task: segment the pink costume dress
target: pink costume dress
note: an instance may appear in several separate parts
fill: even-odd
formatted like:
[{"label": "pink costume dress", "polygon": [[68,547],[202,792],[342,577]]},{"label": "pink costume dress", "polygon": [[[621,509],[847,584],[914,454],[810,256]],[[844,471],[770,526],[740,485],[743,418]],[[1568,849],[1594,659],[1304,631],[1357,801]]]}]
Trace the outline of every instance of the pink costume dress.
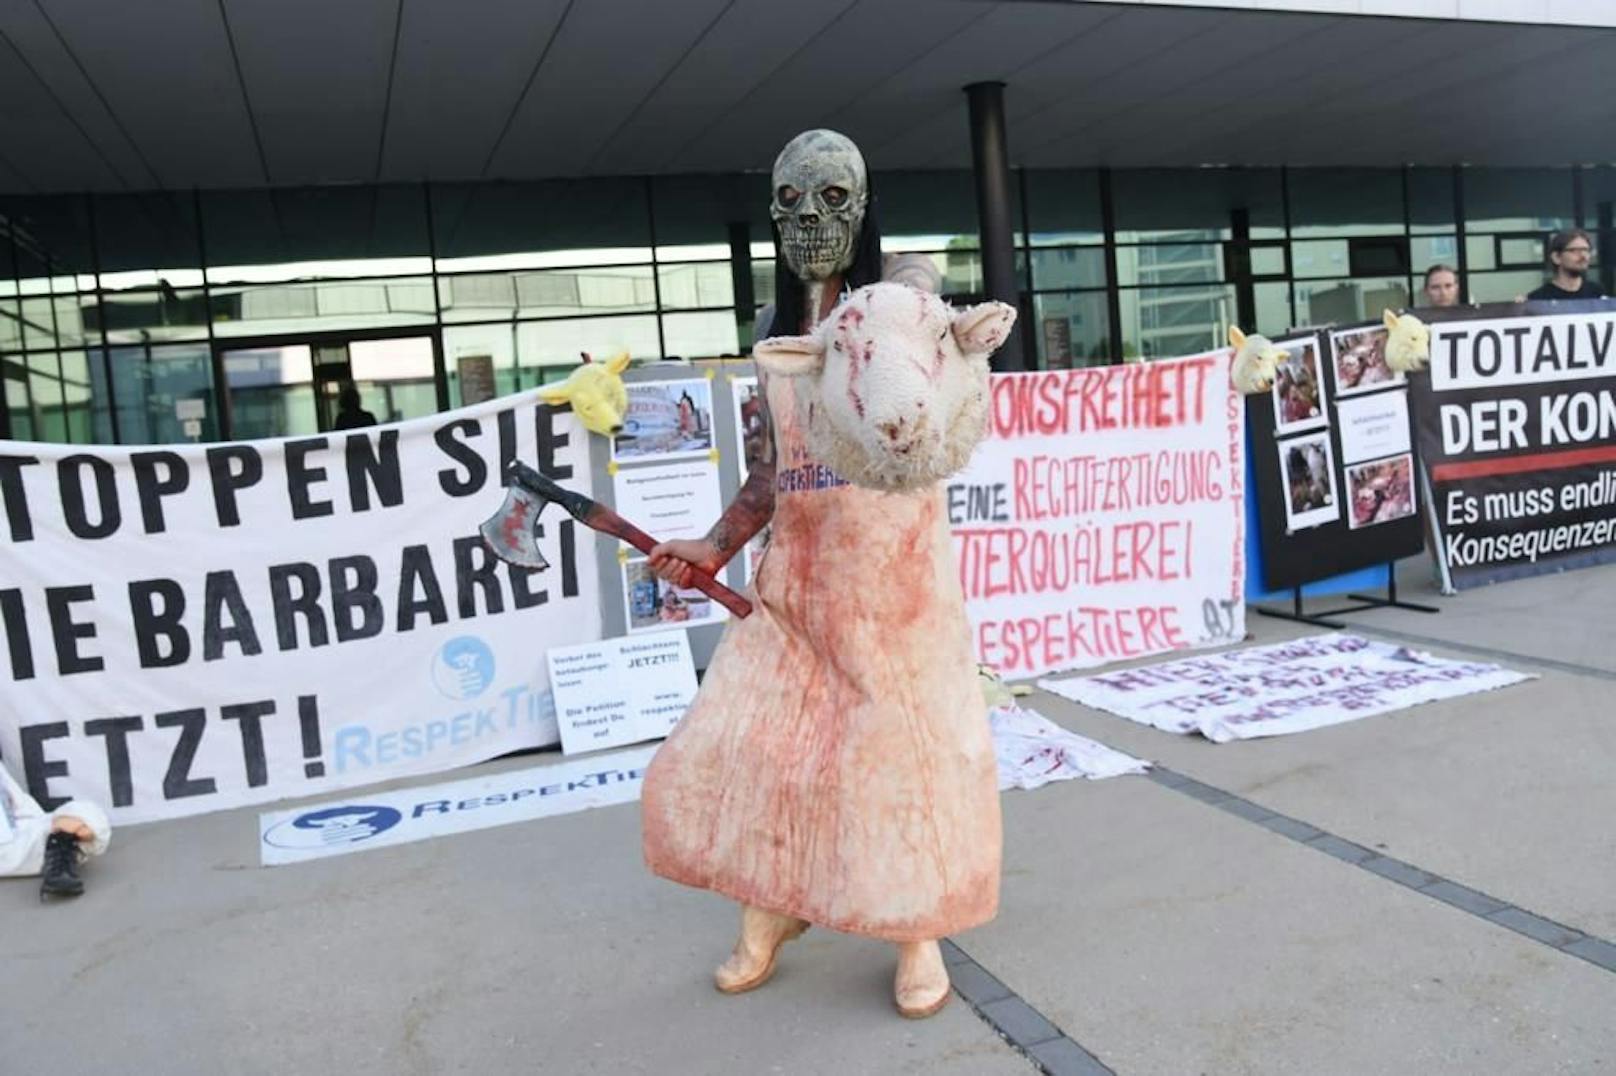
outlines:
[{"label": "pink costume dress", "polygon": [[808,455],[799,427],[790,380],[766,379],[777,444],[776,502],[769,545],[757,571],[753,615],[731,623],[694,703],[655,756],[644,781],[642,812],[645,860],[657,875],[833,929],[899,942],[935,939],[989,921],[997,910],[1001,852],[1001,825],[994,756],[940,486],[907,495],[851,486]]}]

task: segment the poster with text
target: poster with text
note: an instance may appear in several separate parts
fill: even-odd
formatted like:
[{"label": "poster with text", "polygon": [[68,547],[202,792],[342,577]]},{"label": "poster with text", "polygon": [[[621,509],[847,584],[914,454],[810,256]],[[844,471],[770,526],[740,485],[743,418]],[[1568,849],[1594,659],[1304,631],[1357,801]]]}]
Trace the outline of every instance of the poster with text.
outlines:
[{"label": "poster with text", "polygon": [[598,638],[602,626],[593,539],[566,515],[544,519],[533,540],[551,568],[541,574],[496,561],[477,529],[505,500],[499,477],[505,464],[518,459],[591,496],[586,436],[569,413],[540,404],[531,393],[402,423],[342,433],[245,442],[136,448],[0,442],[6,573],[0,588],[4,705],[0,707],[0,759],[48,807],[79,795],[107,806],[115,823],[141,822],[314,794],[447,769],[558,740],[545,662],[546,648]]},{"label": "poster with text", "polygon": [[723,510],[718,464],[705,458],[665,464],[619,469],[613,477],[615,507],[618,514],[644,531],[657,541],[700,538],[708,532]]},{"label": "poster with text", "polygon": [[1616,561],[1616,310],[1606,308],[1552,315],[1445,320],[1432,325],[1430,376],[1414,379],[1416,422],[1422,459],[1429,472],[1440,548],[1457,588]]},{"label": "poster with text", "polygon": [[990,430],[965,471],[947,483],[947,507],[978,658],[1009,679],[1239,640],[1244,634],[1243,404],[1230,387],[1230,351],[1177,359],[1085,369],[995,375],[992,380]]}]

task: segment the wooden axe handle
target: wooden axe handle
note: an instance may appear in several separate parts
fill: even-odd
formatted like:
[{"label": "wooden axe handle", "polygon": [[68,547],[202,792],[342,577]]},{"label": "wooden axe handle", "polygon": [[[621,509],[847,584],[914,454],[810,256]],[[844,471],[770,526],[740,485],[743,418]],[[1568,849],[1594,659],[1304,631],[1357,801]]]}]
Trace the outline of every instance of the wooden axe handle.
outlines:
[{"label": "wooden axe handle", "polygon": [[[630,544],[648,556],[657,543],[650,536],[603,504],[594,501],[582,521],[591,529],[612,535]],[[748,601],[706,572],[692,565],[692,582],[695,587],[722,605],[737,617],[744,618],[751,614],[752,608]]]}]

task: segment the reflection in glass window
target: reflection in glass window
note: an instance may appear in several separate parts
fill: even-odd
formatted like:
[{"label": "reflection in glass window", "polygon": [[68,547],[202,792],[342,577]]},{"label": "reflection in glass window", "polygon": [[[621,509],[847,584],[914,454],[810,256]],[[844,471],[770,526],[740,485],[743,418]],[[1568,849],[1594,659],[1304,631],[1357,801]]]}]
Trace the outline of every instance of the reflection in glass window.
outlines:
[{"label": "reflection in glass window", "polygon": [[664,309],[686,309],[707,307],[734,306],[734,284],[728,258],[722,261],[693,264],[662,265],[658,269],[661,301]]},{"label": "reflection in glass window", "polygon": [[[374,414],[378,422],[394,422],[431,415],[437,411],[433,345],[430,337],[408,337],[396,339],[350,341],[348,347],[352,384],[359,391],[362,408]],[[327,395],[335,396],[342,386],[334,383],[327,387]],[[327,406],[334,407],[334,401],[327,401]]]},{"label": "reflection in glass window", "polygon": [[1570,168],[1466,168],[1462,172],[1467,232],[1552,230],[1573,224],[1573,182]]},{"label": "reflection in glass window", "polygon": [[1125,358],[1164,358],[1185,355],[1226,346],[1228,327],[1236,318],[1236,296],[1232,285],[1194,287],[1123,289],[1120,300]]},{"label": "reflection in glass window", "polygon": [[437,314],[429,277],[380,280],[214,287],[210,295],[215,334],[230,336],[284,334],[293,335],[341,329],[430,324]]},{"label": "reflection in glass window", "polygon": [[15,299],[0,300],[0,351],[16,351],[22,349],[23,329],[20,302]]},{"label": "reflection in glass window", "polygon": [[303,343],[283,346],[270,345],[230,350],[222,353],[231,413],[233,439],[249,439],[282,436],[309,436],[318,432],[311,348]]},{"label": "reflection in glass window", "polygon": [[27,371],[26,396],[31,414],[30,419],[37,438],[44,441],[63,442],[68,441],[65,408],[64,375],[59,356],[55,352],[24,355],[22,362]]},{"label": "reflection in glass window", "polygon": [[1025,328],[1034,334],[1040,368],[1059,369],[1108,364],[1110,360],[1109,321],[1106,292],[1041,293],[1032,297],[1036,324]]},{"label": "reflection in glass window", "polygon": [[462,361],[477,362],[484,356],[491,358],[494,366],[496,395],[506,395],[540,384],[537,376],[525,382],[520,379],[515,360],[518,330],[515,322],[504,324],[450,326],[443,329],[443,343],[451,408],[463,406],[464,400],[461,392],[459,370]]},{"label": "reflection in glass window", "polygon": [[207,338],[208,304],[202,288],[164,288],[102,293],[99,306],[101,321],[110,344],[134,344],[146,339],[156,341],[175,341]]},{"label": "reflection in glass window", "polygon": [[1200,169],[1139,169],[1114,171],[1111,175],[1118,243],[1133,243],[1193,239],[1212,240],[1231,238],[1235,209],[1247,212],[1251,239],[1284,239],[1284,212],[1279,169],[1205,168]]},{"label": "reflection in glass window", "polygon": [[39,350],[81,346],[87,341],[86,324],[88,320],[80,296],[73,294],[58,294],[31,297],[26,295],[20,299],[20,314],[24,335],[23,346],[29,350]]},{"label": "reflection in glass window", "polygon": [[1469,301],[1477,303],[1498,302],[1512,302],[1523,297],[1541,285],[1547,278],[1546,272],[1527,270],[1472,273],[1468,274],[1470,294]]},{"label": "reflection in glass window", "polygon": [[0,358],[0,388],[3,388],[4,398],[11,438],[15,440],[38,440],[37,425],[29,392],[29,378],[27,368],[21,359]]},{"label": "reflection in glass window", "polygon": [[1409,306],[1410,295],[1406,278],[1364,278],[1348,280],[1298,282],[1295,286],[1298,317],[1302,326],[1318,326],[1330,324],[1347,324],[1380,318],[1385,309],[1403,309]]},{"label": "reflection in glass window", "polygon": [[[89,366],[96,399],[111,399],[117,411],[118,441],[124,444],[156,444],[219,439],[220,433],[213,392],[211,351],[205,343],[135,347],[113,347],[104,354],[95,353]],[[204,409],[200,432],[195,438],[187,435],[175,407],[181,401],[199,401]],[[105,386],[108,370],[112,380],[110,394]]]},{"label": "reflection in glass window", "polygon": [[1106,255],[1102,248],[1062,248],[1034,249],[1031,253],[1033,284],[1035,290],[1106,287]]},{"label": "reflection in glass window", "polygon": [[1403,176],[1400,169],[1342,168],[1299,168],[1290,170],[1287,177],[1292,237],[1302,239],[1348,236],[1401,235],[1404,231]]},{"label": "reflection in glass window", "polygon": [[1291,286],[1287,283],[1258,283],[1253,286],[1257,322],[1255,332],[1274,337],[1284,334],[1292,325],[1290,298]]},{"label": "reflection in glass window", "polygon": [[518,354],[520,366],[526,368],[576,365],[582,351],[596,356],[609,356],[625,350],[635,359],[654,359],[662,356],[657,317],[653,314],[626,317],[561,319],[550,321],[523,322],[518,324]]},{"label": "reflection in glass window", "polygon": [[1458,261],[1458,245],[1456,237],[1452,235],[1432,235],[1430,236],[1415,236],[1410,239],[1411,257],[1411,266],[1414,273],[1420,277],[1416,284],[1422,284],[1425,271],[1434,265],[1440,264],[1456,266]]},{"label": "reflection in glass window", "polygon": [[1117,264],[1120,283],[1125,286],[1143,285],[1148,286],[1176,284],[1221,282],[1224,278],[1223,248],[1221,243],[1196,241],[1168,243],[1146,246],[1117,248]]},{"label": "reflection in glass window", "polygon": [[714,311],[668,314],[663,317],[663,329],[667,356],[688,359],[706,358],[740,354],[736,317],[732,310]]},{"label": "reflection in glass window", "polygon": [[1032,245],[1099,244],[1105,240],[1098,170],[1052,170],[1030,169],[1024,173]]}]

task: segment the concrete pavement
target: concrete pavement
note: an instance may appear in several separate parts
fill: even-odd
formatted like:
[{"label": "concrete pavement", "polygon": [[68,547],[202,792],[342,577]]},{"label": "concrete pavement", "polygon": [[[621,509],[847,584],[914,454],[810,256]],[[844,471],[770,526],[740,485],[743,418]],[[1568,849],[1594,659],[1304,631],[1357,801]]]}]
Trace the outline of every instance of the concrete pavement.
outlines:
[{"label": "concrete pavement", "polygon": [[[1081,1050],[1118,1073],[1616,1073],[1616,948],[1616,869],[1616,566],[1518,582],[1443,599],[1431,593],[1424,564],[1408,564],[1404,593],[1444,607],[1439,616],[1384,610],[1350,616],[1353,629],[1538,673],[1531,683],[1288,737],[1222,745],[1160,733],[1041,693],[1024,702],[1062,725],[1163,765],[1163,774],[1006,792],[1004,904],[998,921],[957,938],[961,997],[929,1022],[903,1022],[890,1007],[890,947],[816,930],[785,950],[777,979],[751,996],[721,997],[708,977],[731,943],[736,918],[726,901],[653,879],[640,865],[637,808],[628,805],[268,870],[257,866],[257,808],[121,830],[79,901],[40,907],[33,881],[0,883],[6,973],[0,983],[0,1071],[82,1073],[958,1073],[1034,1073],[1036,1064],[972,1009],[970,997],[1056,1072],[1101,1071]],[[1575,952],[1510,929],[1505,904],[1579,932]],[[1313,629],[1250,615],[1256,642],[1278,641]],[[1353,842],[1408,885],[1329,853]],[[489,763],[485,769],[532,767],[531,757]],[[1435,875],[1480,894],[1433,885]]]}]

